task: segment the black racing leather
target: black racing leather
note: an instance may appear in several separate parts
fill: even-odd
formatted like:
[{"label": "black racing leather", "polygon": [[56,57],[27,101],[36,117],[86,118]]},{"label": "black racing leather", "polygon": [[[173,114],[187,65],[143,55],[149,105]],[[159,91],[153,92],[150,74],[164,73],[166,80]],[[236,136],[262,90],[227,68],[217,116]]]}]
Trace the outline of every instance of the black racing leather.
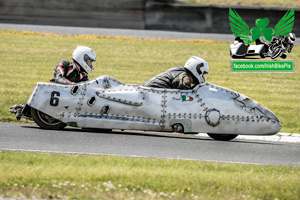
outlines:
[{"label": "black racing leather", "polygon": [[184,67],[180,66],[176,66],[172,68],[171,68],[164,72],[154,77],[153,77],[144,83],[143,86],[150,87],[161,88],[180,89],[191,89],[191,80],[189,76],[188,72]]},{"label": "black racing leather", "polygon": [[80,72],[74,63],[70,62],[67,60],[61,60],[58,64],[54,69],[54,75],[52,79],[49,81],[52,82],[62,84],[69,84],[76,83],[89,80],[87,75],[84,73]]}]

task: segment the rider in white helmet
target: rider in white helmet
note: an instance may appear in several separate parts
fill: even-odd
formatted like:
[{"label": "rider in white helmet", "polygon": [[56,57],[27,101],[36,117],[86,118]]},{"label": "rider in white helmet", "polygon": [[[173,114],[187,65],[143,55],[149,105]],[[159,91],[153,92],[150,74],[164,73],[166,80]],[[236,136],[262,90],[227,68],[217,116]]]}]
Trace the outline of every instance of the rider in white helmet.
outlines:
[{"label": "rider in white helmet", "polygon": [[[73,51],[72,58],[74,63],[70,62],[67,60],[61,60],[58,64],[55,69],[53,78],[49,81],[52,82],[62,84],[70,84],[88,80],[88,78],[87,74],[91,72],[94,68],[93,66],[93,62],[96,61],[96,55],[94,51],[90,48],[85,46],[79,46]],[[23,116],[21,111],[25,108],[25,104],[16,104],[10,108],[10,112],[16,114],[16,117],[19,121],[22,116]]]},{"label": "rider in white helmet", "polygon": [[186,63],[184,67],[180,66],[177,66],[170,69],[150,79],[143,84],[143,86],[150,87],[162,88],[181,89],[190,89],[194,87],[199,84],[204,83],[209,70],[209,67],[207,62],[201,58],[194,56],[192,56]]},{"label": "rider in white helmet", "polygon": [[73,63],[68,61],[69,60],[61,60],[58,64],[54,70],[55,70],[54,75],[50,82],[53,82],[61,84],[70,84],[88,80],[88,78],[87,74],[89,74],[94,69],[93,64],[94,61],[96,61],[96,55],[94,51],[90,48],[85,46],[79,46],[73,51],[72,55]]},{"label": "rider in white helmet", "polygon": [[192,56],[186,63],[184,67],[191,73],[193,74],[196,79],[197,79],[199,84],[201,84],[205,82],[209,71],[209,67],[207,62],[201,58],[200,57]]}]

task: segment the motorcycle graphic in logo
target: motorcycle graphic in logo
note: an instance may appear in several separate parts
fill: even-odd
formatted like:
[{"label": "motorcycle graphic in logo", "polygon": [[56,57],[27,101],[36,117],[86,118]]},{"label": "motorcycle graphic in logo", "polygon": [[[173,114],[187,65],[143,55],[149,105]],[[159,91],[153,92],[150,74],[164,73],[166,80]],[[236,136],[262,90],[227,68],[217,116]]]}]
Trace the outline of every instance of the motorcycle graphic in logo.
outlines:
[{"label": "motorcycle graphic in logo", "polygon": [[[230,56],[233,58],[245,58],[248,56],[260,56],[261,58],[270,57],[273,59],[280,57],[284,59],[287,57],[287,51],[289,54],[292,50],[296,37],[292,30],[294,23],[295,16],[294,15],[294,9],[287,12],[275,26],[274,28],[268,27],[269,23],[269,18],[260,19],[256,19],[255,23],[256,27],[249,28],[249,27],[246,23],[239,15],[236,11],[230,8],[229,13],[229,17],[231,29],[235,37],[234,43],[230,45]],[[255,45],[250,45],[248,44],[255,42]]]}]

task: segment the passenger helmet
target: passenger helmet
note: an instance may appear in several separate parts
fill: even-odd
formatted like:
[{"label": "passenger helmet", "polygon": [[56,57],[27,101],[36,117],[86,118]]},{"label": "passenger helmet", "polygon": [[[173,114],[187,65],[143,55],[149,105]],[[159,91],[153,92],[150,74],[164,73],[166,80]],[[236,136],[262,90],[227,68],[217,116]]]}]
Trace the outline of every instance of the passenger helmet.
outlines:
[{"label": "passenger helmet", "polygon": [[88,60],[96,61],[96,55],[94,51],[90,48],[85,46],[77,46],[77,48],[73,51],[72,56],[73,61],[77,63],[87,74],[91,72],[92,72],[93,68],[94,70],[93,66],[88,64]]},{"label": "passenger helmet", "polygon": [[201,58],[199,57],[193,56],[186,62],[184,67],[198,80],[199,84],[204,83],[207,77],[209,70],[209,66],[207,62]]}]

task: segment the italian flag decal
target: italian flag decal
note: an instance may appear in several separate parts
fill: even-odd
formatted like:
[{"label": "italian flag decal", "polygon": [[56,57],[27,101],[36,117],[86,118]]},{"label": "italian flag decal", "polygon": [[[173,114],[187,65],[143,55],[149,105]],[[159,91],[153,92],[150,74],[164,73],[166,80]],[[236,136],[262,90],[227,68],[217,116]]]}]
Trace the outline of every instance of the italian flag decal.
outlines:
[{"label": "italian flag decal", "polygon": [[190,96],[188,96],[182,95],[182,101],[193,101],[194,98]]}]

